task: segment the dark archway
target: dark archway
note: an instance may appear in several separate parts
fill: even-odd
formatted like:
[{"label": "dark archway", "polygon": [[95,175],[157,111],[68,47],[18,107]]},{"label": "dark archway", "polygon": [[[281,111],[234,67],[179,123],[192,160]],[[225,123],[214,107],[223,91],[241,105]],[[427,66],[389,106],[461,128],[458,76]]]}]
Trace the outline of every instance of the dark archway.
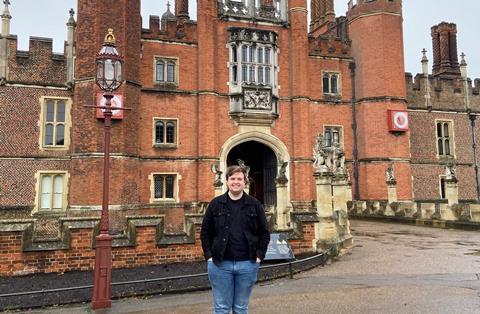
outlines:
[{"label": "dark archway", "polygon": [[250,183],[250,189],[249,194],[257,198],[260,202],[266,206],[276,206],[276,186],[275,179],[277,175],[277,159],[275,153],[267,146],[261,143],[254,141],[249,141],[240,144],[232,148],[227,157],[227,166],[238,165],[238,158],[244,161],[246,165],[250,167],[249,177]]}]

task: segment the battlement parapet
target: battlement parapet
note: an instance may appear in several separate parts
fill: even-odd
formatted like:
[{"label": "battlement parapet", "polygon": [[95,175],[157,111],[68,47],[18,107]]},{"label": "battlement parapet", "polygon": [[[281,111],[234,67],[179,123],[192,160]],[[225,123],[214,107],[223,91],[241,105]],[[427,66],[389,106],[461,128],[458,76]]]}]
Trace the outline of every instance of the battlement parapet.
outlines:
[{"label": "battlement parapet", "polygon": [[[449,111],[465,111],[466,106],[465,103],[466,99],[465,94],[465,81],[460,77],[428,76],[428,80],[423,74],[418,74],[413,77],[411,73],[406,73],[405,76],[407,91],[408,107],[414,109],[423,109]],[[466,84],[468,91],[469,106],[472,111],[476,112],[480,112],[480,78],[473,79],[468,78]],[[430,108],[428,108],[426,95],[429,88],[430,92]]]},{"label": "battlement parapet", "polygon": [[337,18],[333,21],[329,22],[327,26],[327,30],[322,34],[316,37],[310,34],[309,39],[309,54],[316,56],[343,56],[350,55],[351,49],[351,41],[348,35],[348,22],[346,17],[342,16]]},{"label": "battlement parapet", "polygon": [[365,14],[370,14],[374,12],[386,12],[397,13],[401,14],[402,10],[402,0],[349,0],[348,7],[347,16],[350,21],[355,18]]},{"label": "battlement parapet", "polygon": [[197,42],[197,22],[192,20],[183,21],[175,19],[171,19],[161,20],[159,16],[153,15],[149,15],[149,28],[142,28],[142,39],[165,40],[169,40],[185,42]]},{"label": "battlement parapet", "polygon": [[8,81],[17,83],[47,85],[62,85],[66,83],[66,71],[67,65],[65,53],[53,53],[53,41],[51,38],[35,37],[29,37],[29,51],[17,50],[18,42],[16,36],[9,36],[9,49],[10,53],[8,59]]}]

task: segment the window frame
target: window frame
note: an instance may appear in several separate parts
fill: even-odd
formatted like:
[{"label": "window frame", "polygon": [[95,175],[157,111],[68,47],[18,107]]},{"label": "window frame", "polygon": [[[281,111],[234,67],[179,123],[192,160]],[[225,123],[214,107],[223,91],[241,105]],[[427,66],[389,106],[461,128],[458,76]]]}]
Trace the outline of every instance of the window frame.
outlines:
[{"label": "window frame", "polygon": [[[158,85],[179,86],[179,58],[170,56],[154,56],[153,65],[153,79],[154,85]],[[159,63],[163,63],[163,80],[158,80],[157,71],[157,66]],[[174,70],[173,74],[174,76],[173,80],[169,80],[169,73],[170,75],[169,67],[173,62]]]},{"label": "window frame", "polygon": [[[36,192],[34,208],[32,214],[55,214],[64,213],[68,206],[68,183],[70,176],[69,171],[57,170],[40,170],[35,175],[36,182],[35,191]],[[48,209],[42,207],[42,195],[44,188],[42,182],[45,177],[51,177],[50,206]],[[53,208],[54,203],[55,177],[60,176],[62,177],[62,185],[61,208]]]},{"label": "window frame", "polygon": [[326,148],[333,148],[333,137],[332,135],[331,141],[331,145],[329,146],[326,145],[326,136],[327,130],[331,129],[335,129],[338,130],[338,134],[339,138],[338,142],[341,149],[342,148],[344,147],[344,135],[343,126],[341,125],[324,125],[323,128],[324,144]]},{"label": "window frame", "polygon": [[[321,78],[322,86],[322,93],[323,95],[336,96],[340,96],[342,95],[341,72],[333,71],[322,71],[322,80]],[[336,79],[336,87],[337,91],[336,92],[332,92],[332,79],[335,75]],[[327,91],[325,91],[325,76],[328,76],[328,84]]]},{"label": "window frame", "polygon": [[[272,55],[278,53],[275,46],[270,44],[253,43],[251,42],[242,41],[240,42],[231,43],[227,45],[229,52],[229,60],[228,64],[229,70],[229,85],[234,86],[241,86],[244,84],[266,86],[270,86],[273,90],[278,89],[275,72],[279,70]],[[262,77],[259,81],[259,69],[262,68]],[[259,55],[260,51],[262,55],[261,62],[259,64]]]},{"label": "window frame", "polygon": [[[68,150],[71,142],[70,136],[71,124],[71,114],[72,100],[70,97],[48,96],[41,96],[39,100],[40,108],[40,117],[38,122],[39,130],[39,149],[42,150],[49,151]],[[50,121],[47,121],[47,105],[50,100],[54,100],[54,121],[53,144],[49,145],[45,144],[46,128],[47,124],[50,124]],[[63,145],[59,145],[55,143],[56,141],[55,137],[57,127],[63,124],[64,130],[64,141]],[[57,122],[57,107],[59,101],[63,101],[65,105],[64,120],[63,122]]]},{"label": "window frame", "polygon": [[[178,146],[179,132],[179,119],[177,118],[159,117],[153,117],[152,130],[152,146],[156,148],[177,148]],[[167,136],[166,124],[173,122],[174,124],[174,143],[170,143],[166,142]],[[157,131],[156,133],[157,127],[157,122],[163,122],[164,124],[164,128],[163,141],[161,142],[157,142]]]},{"label": "window frame", "polygon": [[[150,173],[148,177],[150,181],[150,203],[180,203],[179,196],[179,182],[181,179],[181,175],[176,172],[153,172],[155,173]],[[161,197],[163,198],[155,198],[155,187],[156,177],[164,177],[164,181],[168,176],[173,176],[174,180],[173,185],[173,197],[171,198]],[[163,184],[164,188],[163,189],[163,197],[166,193],[166,184]]]},{"label": "window frame", "polygon": [[447,199],[447,192],[446,194],[447,189],[446,180],[446,176],[444,175],[439,175],[439,193],[440,199]]},{"label": "window frame", "polygon": [[[435,119],[434,131],[435,133],[435,139],[436,153],[437,159],[456,158],[455,153],[455,147],[454,124],[453,120],[447,119]],[[449,144],[448,143],[449,154],[445,154],[446,149],[445,142],[447,139]],[[445,136],[444,131],[444,127],[446,124],[448,127],[448,136]],[[442,142],[442,154],[440,154],[440,147],[439,143],[440,139]],[[438,131],[438,127],[441,123],[441,136],[439,136]]]}]

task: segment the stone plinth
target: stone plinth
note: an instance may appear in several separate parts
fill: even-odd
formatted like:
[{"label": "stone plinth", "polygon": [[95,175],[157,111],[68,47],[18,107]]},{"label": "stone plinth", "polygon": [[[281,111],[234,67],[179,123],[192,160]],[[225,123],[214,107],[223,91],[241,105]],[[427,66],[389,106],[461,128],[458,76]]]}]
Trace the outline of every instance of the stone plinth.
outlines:
[{"label": "stone plinth", "polygon": [[290,217],[289,213],[291,212],[292,208],[291,204],[288,201],[288,192],[287,183],[281,183],[277,182],[277,187],[276,185],[277,193],[277,203],[275,211],[276,215],[276,224],[277,230],[284,230],[290,228]]},{"label": "stone plinth", "polygon": [[347,210],[347,188],[348,184],[346,178],[342,177],[334,177],[332,181],[333,204],[333,209],[336,210],[342,210],[346,212]]},{"label": "stone plinth", "polygon": [[223,192],[222,187],[224,186],[215,186],[215,197],[220,195],[224,193]]},{"label": "stone plinth", "polygon": [[315,238],[312,242],[313,249],[317,251],[322,251],[331,247],[334,243],[338,242],[338,234],[335,222],[332,218],[321,218],[319,223],[315,223]]},{"label": "stone plinth", "polygon": [[333,216],[332,191],[332,185],[331,176],[327,173],[315,173],[314,175],[316,184],[317,214],[320,218],[329,218]]},{"label": "stone plinth", "polygon": [[446,190],[445,190],[447,201],[448,199],[448,205],[451,206],[455,204],[458,204],[458,188],[457,181],[455,180],[446,180],[445,185],[446,183]]},{"label": "stone plinth", "polygon": [[397,193],[396,186],[395,184],[391,184],[387,183],[388,202],[390,204],[394,202],[397,202]]}]

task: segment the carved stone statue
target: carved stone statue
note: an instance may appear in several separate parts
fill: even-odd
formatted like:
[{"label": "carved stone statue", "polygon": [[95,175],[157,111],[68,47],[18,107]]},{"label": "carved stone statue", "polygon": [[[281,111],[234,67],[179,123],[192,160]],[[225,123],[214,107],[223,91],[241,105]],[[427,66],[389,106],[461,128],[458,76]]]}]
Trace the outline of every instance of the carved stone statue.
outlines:
[{"label": "carved stone statue", "polygon": [[339,143],[335,143],[334,145],[333,152],[333,168],[334,168],[332,172],[337,176],[344,176],[346,175],[345,162],[345,154],[343,149],[341,148]]},{"label": "carved stone statue", "polygon": [[247,174],[247,179],[249,175],[250,167],[246,165],[244,161],[241,159],[237,159],[237,162],[240,167],[246,170]]},{"label": "carved stone statue", "polygon": [[286,184],[288,181],[288,179],[286,175],[286,169],[288,165],[288,161],[282,161],[281,164],[279,171],[279,172],[276,178],[276,182],[280,184]]},{"label": "carved stone statue", "polygon": [[349,185],[352,185],[351,176],[350,171],[347,169],[346,168],[347,182]]},{"label": "carved stone statue", "polygon": [[396,185],[396,180],[394,172],[393,165],[390,163],[387,168],[385,172],[386,178],[386,183],[389,185]]},{"label": "carved stone statue", "polygon": [[315,143],[313,147],[313,155],[314,161],[313,165],[316,172],[327,172],[328,170],[328,166],[327,162],[328,154],[325,149],[323,135],[319,132],[316,137],[316,139]]},{"label": "carved stone statue", "polygon": [[457,182],[456,173],[456,167],[454,161],[451,159],[449,159],[446,166],[445,172],[446,180],[449,181],[453,182]]},{"label": "carved stone statue", "polygon": [[219,170],[218,165],[215,163],[214,162],[211,166],[211,170],[215,175],[214,184],[213,182],[214,187],[222,187],[223,185],[223,183],[221,177],[223,172]]}]

